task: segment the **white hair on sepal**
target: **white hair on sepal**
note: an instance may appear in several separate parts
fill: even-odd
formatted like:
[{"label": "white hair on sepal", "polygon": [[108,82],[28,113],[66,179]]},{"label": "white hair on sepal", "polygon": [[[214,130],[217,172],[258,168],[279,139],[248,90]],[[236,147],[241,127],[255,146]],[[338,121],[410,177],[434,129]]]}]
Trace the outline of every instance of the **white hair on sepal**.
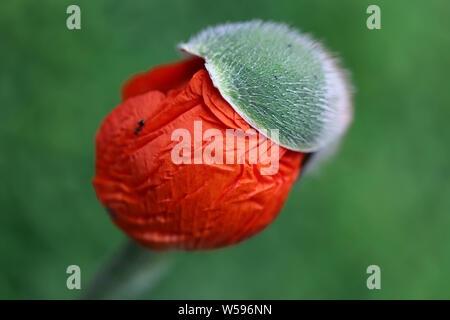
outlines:
[{"label": "white hair on sepal", "polygon": [[352,120],[352,90],[347,72],[340,68],[338,60],[329,53],[320,42],[316,41],[310,36],[280,23],[253,20],[248,22],[230,23],[209,27],[192,38],[187,43],[179,44],[179,49],[188,54],[202,57],[205,61],[205,66],[213,82],[223,97],[243,119],[258,131],[279,129],[280,137],[273,137],[273,141],[290,150],[316,154],[307,162],[312,164],[331,152],[333,146],[337,146]]}]

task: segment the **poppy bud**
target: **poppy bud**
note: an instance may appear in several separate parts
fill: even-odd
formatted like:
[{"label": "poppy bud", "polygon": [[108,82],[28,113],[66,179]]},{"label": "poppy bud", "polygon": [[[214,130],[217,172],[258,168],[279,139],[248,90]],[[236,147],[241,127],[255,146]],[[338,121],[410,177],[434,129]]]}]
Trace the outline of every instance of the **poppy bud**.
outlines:
[{"label": "poppy bud", "polygon": [[[178,249],[193,250],[219,248],[239,242],[257,233],[270,224],[280,211],[299,173],[306,153],[323,146],[317,139],[330,136],[325,125],[323,130],[319,128],[322,122],[316,121],[324,112],[314,111],[315,117],[310,123],[303,123],[307,130],[294,131],[291,126],[299,124],[283,114],[273,115],[284,111],[273,101],[281,102],[271,92],[270,85],[266,89],[270,101],[262,106],[259,94],[264,91],[252,91],[248,83],[241,82],[237,73],[231,86],[227,79],[240,68],[247,78],[262,76],[237,61],[228,60],[234,68],[227,68],[227,55],[222,55],[225,69],[220,71],[207,54],[192,51],[190,45],[182,45],[180,49],[191,54],[190,58],[177,63],[157,67],[134,77],[125,84],[123,91],[123,102],[104,119],[96,135],[96,174],[93,183],[98,198],[107,209],[116,225],[137,242],[154,249]],[[282,95],[285,88],[278,82],[288,82],[290,77],[280,66],[272,83]],[[317,79],[311,78],[314,84],[319,86],[321,81],[327,81],[317,68]],[[316,90],[305,101],[314,104],[314,97],[323,93]],[[310,132],[299,142],[295,140],[303,132]],[[325,91],[320,99],[322,104],[327,103]],[[331,107],[327,107],[327,117],[334,112]],[[258,79],[243,79],[257,84]],[[286,92],[292,91],[296,87],[291,85]],[[289,46],[297,46],[295,38]],[[261,114],[268,114],[263,120]]]}]

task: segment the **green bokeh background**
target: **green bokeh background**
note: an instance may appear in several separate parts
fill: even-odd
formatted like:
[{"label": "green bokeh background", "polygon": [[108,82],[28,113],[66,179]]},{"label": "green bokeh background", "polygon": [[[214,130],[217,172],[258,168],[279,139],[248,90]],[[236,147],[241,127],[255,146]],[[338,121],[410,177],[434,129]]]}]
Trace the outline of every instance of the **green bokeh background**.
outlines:
[{"label": "green bokeh background", "polygon": [[[0,298],[75,299],[79,293],[66,289],[66,267],[74,263],[81,267],[84,288],[100,266],[124,242],[125,236],[114,227],[96,198],[91,183],[94,172],[94,135],[102,119],[118,103],[121,84],[132,74],[155,65],[180,59],[174,46],[208,25],[257,18],[286,22],[322,40],[331,51],[339,53],[343,65],[351,72],[355,90],[355,121],[338,155],[319,172],[305,177],[294,187],[280,217],[265,231],[240,245],[212,252],[182,253],[170,273],[144,298],[217,299],[225,298],[252,299],[297,299],[324,298],[337,299],[450,298],[450,182],[449,115],[450,25],[448,1],[378,1],[374,0],[334,1],[267,0],[263,1],[65,1],[10,1],[0,3],[0,180]],[[372,264],[380,265],[382,274],[382,290],[369,291],[366,287],[366,267]],[[71,4],[80,4],[82,29],[70,32],[66,27],[66,7]],[[370,3],[381,6],[382,30],[368,30],[366,8]]]}]

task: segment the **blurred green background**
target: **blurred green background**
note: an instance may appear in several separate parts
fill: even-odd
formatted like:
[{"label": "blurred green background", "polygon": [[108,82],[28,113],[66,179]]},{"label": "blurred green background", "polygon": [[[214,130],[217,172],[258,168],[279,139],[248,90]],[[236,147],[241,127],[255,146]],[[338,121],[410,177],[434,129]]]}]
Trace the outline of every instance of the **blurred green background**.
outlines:
[{"label": "blurred green background", "polygon": [[[170,273],[144,298],[215,299],[297,299],[324,298],[337,299],[450,298],[450,147],[449,113],[450,25],[448,1],[379,1],[373,0],[335,1],[266,0],[262,1],[64,1],[2,1],[0,5],[0,95],[1,99],[0,142],[0,298],[53,298],[72,299],[80,293],[66,289],[66,267],[74,263],[81,267],[84,288],[102,264],[126,238],[111,222],[96,198],[91,183],[94,172],[94,135],[101,121],[118,102],[121,84],[132,74],[158,64],[180,59],[174,46],[208,25],[257,18],[286,22],[322,40],[331,51],[339,53],[344,67],[350,70],[355,88],[355,121],[338,155],[318,173],[304,177],[293,189],[281,215],[267,230],[240,245],[212,252],[182,253]],[[366,267],[372,263],[381,267],[383,289],[371,291],[366,288]],[[66,7],[77,3],[81,8],[81,30],[70,31],[66,27]],[[382,30],[368,30],[366,9],[370,3],[381,6]]]}]

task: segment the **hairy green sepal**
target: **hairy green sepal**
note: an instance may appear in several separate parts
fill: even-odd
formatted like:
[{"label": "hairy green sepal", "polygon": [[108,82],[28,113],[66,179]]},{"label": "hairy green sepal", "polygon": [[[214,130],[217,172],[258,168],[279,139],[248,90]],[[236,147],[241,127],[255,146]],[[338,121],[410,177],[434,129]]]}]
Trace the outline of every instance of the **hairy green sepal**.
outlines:
[{"label": "hairy green sepal", "polygon": [[[337,140],[347,128],[351,118],[351,110],[349,86],[343,73],[338,67],[335,61],[318,42],[313,41],[310,37],[281,24],[269,22],[252,21],[243,23],[231,23],[208,28],[192,38],[188,42],[179,45],[180,50],[205,59],[205,66],[209,73],[213,82],[227,102],[254,128],[286,148],[296,151],[314,152]],[[278,135],[273,135],[271,129],[278,129]]]}]

